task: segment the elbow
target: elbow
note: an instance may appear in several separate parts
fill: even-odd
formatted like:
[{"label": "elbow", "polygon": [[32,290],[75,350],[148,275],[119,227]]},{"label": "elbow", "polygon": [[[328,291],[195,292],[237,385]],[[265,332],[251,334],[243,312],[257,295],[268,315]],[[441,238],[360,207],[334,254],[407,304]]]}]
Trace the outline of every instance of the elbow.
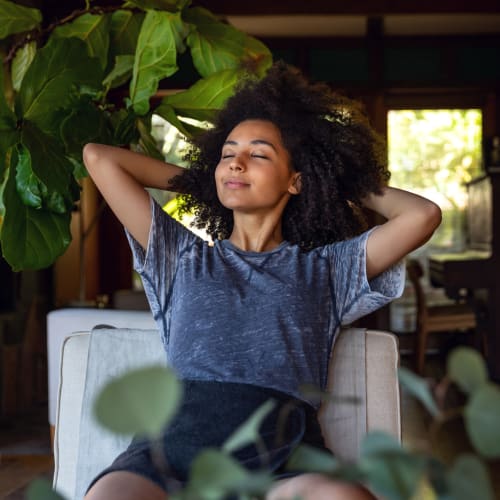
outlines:
[{"label": "elbow", "polygon": [[440,207],[435,203],[429,200],[428,200],[425,206],[422,211],[422,220],[424,231],[426,234],[426,239],[431,238],[435,231],[441,223],[442,219],[442,212]]},{"label": "elbow", "polygon": [[97,163],[99,156],[99,145],[94,143],[87,143],[83,148],[82,154],[84,163],[87,169]]}]

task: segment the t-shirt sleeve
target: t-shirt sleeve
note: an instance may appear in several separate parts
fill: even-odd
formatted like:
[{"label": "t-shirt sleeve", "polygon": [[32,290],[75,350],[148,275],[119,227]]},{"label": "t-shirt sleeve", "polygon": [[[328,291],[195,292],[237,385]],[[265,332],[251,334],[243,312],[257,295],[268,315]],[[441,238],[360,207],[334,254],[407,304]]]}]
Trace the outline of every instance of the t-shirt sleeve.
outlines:
[{"label": "t-shirt sleeve", "polygon": [[401,295],[404,289],[405,275],[405,268],[403,260],[397,263],[376,277],[368,281],[366,273],[366,246],[368,237],[374,227],[359,236],[351,239],[326,246],[329,253],[333,299],[337,310],[337,315],[341,324],[346,325],[365,315],[370,313],[383,306]]},{"label": "t-shirt sleeve", "polygon": [[151,212],[152,216],[147,248],[143,248],[125,228],[125,230],[133,255],[133,266],[140,276],[154,317],[157,320],[165,311],[171,286],[174,278],[179,258],[185,249],[201,239],[167,214],[151,196]]}]

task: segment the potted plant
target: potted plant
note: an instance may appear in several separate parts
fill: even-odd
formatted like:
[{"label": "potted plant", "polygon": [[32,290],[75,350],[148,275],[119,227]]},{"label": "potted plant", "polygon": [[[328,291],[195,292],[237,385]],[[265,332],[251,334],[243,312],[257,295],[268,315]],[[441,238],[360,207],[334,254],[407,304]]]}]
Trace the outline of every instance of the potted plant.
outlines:
[{"label": "potted plant", "polygon": [[[210,120],[232,92],[235,85],[245,71],[262,75],[272,62],[271,53],[262,43],[218,19],[204,8],[191,6],[191,0],[133,0],[106,7],[87,0],[85,7],[47,26],[40,10],[23,6],[8,0],[0,0],[0,35],[3,70],[0,75],[0,242],[3,256],[13,270],[45,268],[64,252],[71,240],[70,227],[71,212],[80,196],[80,180],[86,175],[81,154],[83,144],[92,141],[121,145],[134,145],[147,154],[161,157],[151,134],[151,115],[156,112],[189,138],[199,130],[184,119]],[[196,82],[187,90],[166,96],[152,108],[150,102],[161,82],[183,69],[180,60],[184,66],[192,64],[197,72]]]}]

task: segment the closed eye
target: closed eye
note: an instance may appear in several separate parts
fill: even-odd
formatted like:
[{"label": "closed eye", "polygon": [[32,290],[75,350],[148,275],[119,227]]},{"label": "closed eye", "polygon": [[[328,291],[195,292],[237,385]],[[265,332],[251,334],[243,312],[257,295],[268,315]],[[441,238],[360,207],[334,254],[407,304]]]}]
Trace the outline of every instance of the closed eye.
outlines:
[{"label": "closed eye", "polygon": [[266,159],[270,159],[267,156],[258,154],[252,154],[252,157],[257,158]]},{"label": "closed eye", "polygon": [[225,159],[234,157],[234,154],[224,154],[223,156],[222,154],[222,159]]}]

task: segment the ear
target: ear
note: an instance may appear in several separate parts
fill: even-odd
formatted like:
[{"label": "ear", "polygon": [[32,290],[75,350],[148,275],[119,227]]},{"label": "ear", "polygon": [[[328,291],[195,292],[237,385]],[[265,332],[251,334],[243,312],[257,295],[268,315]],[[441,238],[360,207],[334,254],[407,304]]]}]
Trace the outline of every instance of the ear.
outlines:
[{"label": "ear", "polygon": [[301,180],[301,173],[299,172],[295,172],[292,177],[292,181],[288,189],[288,192],[293,195],[296,195],[300,193],[302,185]]}]

